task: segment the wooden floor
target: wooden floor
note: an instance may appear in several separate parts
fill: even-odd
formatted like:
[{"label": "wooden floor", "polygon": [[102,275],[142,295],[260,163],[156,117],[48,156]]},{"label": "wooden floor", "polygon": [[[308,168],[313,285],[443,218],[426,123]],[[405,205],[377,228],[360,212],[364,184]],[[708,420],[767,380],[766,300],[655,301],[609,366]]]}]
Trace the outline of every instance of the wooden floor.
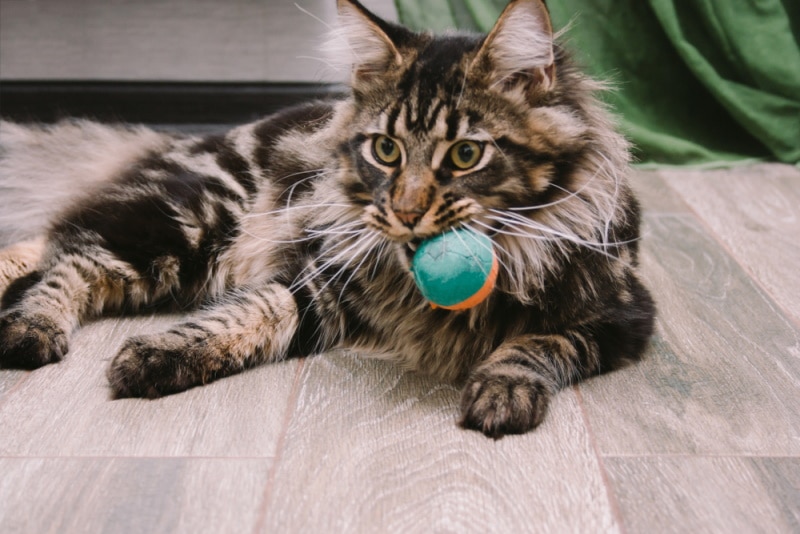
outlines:
[{"label": "wooden floor", "polygon": [[161,400],[110,400],[104,374],[109,359],[127,335],[164,328],[174,317],[101,320],[78,332],[66,361],[32,372],[0,371],[0,533],[318,532],[740,532],[767,533],[800,532],[800,172],[791,166],[760,165],[717,171],[638,171],[634,180],[646,210],[642,265],[660,308],[657,332],[645,363],[568,388],[558,396],[543,427],[528,435],[493,441],[456,427],[458,390],[352,354],[336,353],[266,367]]}]

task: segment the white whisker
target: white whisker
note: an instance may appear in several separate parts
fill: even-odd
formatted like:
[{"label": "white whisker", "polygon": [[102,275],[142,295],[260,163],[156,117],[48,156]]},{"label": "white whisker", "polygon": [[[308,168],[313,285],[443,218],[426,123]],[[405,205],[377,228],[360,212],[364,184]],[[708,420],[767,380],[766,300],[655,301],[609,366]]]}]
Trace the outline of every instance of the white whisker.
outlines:
[{"label": "white whisker", "polygon": [[331,258],[322,265],[316,265],[311,261],[302,269],[300,271],[294,281],[289,286],[289,290],[293,293],[309,285],[329,267],[338,261],[340,257]]},{"label": "white whisker", "polygon": [[[532,221],[521,221],[512,219],[493,216],[488,217],[507,226],[513,231],[506,230],[505,228],[498,229],[494,228],[496,232],[511,236],[528,238],[541,241],[548,241],[553,243],[563,250],[563,242],[570,242],[587,248],[614,260],[620,260],[617,256],[607,252],[607,247],[610,245],[615,247],[625,245],[639,240],[637,239],[622,241],[612,242],[614,243],[592,241],[585,239],[573,234],[562,232],[544,225],[540,225]],[[532,233],[528,231],[541,232],[549,235],[544,235]]]},{"label": "white whisker", "polygon": [[[246,229],[241,229],[242,233],[250,236],[260,241],[277,244],[294,244],[314,240],[326,235],[349,235],[361,231],[353,229],[359,226],[363,227],[363,222],[359,220],[337,226],[337,230],[319,229],[305,229],[307,236],[284,240],[271,238],[257,235]],[[347,231],[352,228],[353,230]]]},{"label": "white whisker", "polygon": [[[373,234],[366,238],[365,242],[367,245],[367,250],[361,251],[361,255],[363,256],[341,288],[339,296],[337,300],[337,306],[340,305],[347,286],[353,278],[359,271],[365,262],[369,257],[370,250],[374,248],[374,243],[377,238],[378,240],[378,234]],[[352,256],[356,258],[356,255]]]},{"label": "white whisker", "polygon": [[353,208],[353,204],[339,203],[319,203],[317,204],[303,204],[292,206],[288,206],[269,211],[247,214],[242,216],[242,218],[251,218],[286,213],[284,212],[305,209],[311,209],[333,207]]},{"label": "white whisker", "polygon": [[[374,235],[363,235],[364,239],[357,241],[358,248],[354,251],[347,253],[348,258],[344,263],[337,271],[322,287],[317,290],[318,294],[322,292],[332,283],[340,278],[344,274],[345,274],[351,263],[360,256],[363,256],[362,261],[359,265],[359,268],[367,256],[364,249],[369,249],[371,244],[370,242]],[[351,276],[352,277],[358,269],[358,266],[353,272]],[[340,299],[336,304],[340,303]]]},{"label": "white whisker", "polygon": [[[611,231],[611,223],[613,216],[613,209],[617,206],[619,198],[620,178],[615,171],[612,176],[614,183],[614,190],[611,204],[612,208],[611,213],[606,214],[603,235],[604,241],[608,242]],[[610,169],[614,168],[607,156],[595,149],[594,154],[598,156],[606,165]]]},{"label": "white whisker", "polygon": [[308,10],[296,3],[293,3],[295,7],[305,14],[311,17],[320,23],[324,26],[329,30],[333,31],[336,29],[332,26],[319,17],[315,15]]},{"label": "white whisker", "polygon": [[[487,250],[492,251],[492,247],[498,249],[507,257],[511,256],[507,250],[503,248],[500,244],[492,240],[492,245],[490,246],[485,244],[479,240],[476,240],[480,246]],[[502,266],[504,270],[509,271],[509,269],[505,262],[502,260],[501,255],[495,253],[494,255],[497,259],[498,263]],[[462,226],[469,229],[474,232],[479,233],[476,229],[472,228],[468,223],[462,221]],[[483,224],[483,226],[492,229],[490,226]],[[472,221],[480,224],[482,224],[478,221]]]},{"label": "white whisker", "polygon": [[349,235],[360,234],[363,230],[363,225],[358,229],[353,229],[349,230],[345,229],[338,229],[334,230],[330,229],[306,229],[305,232],[311,236],[339,235]]},{"label": "white whisker", "polygon": [[[500,211],[500,216],[496,215],[488,215],[490,219],[508,226],[517,231],[522,232],[521,236],[550,240],[550,237],[535,233],[524,232],[527,230],[531,230],[535,232],[541,232],[570,241],[583,241],[583,238],[575,234],[558,230],[536,222],[532,220],[523,218],[518,216],[510,217],[517,214],[503,214]],[[490,210],[493,212],[499,212],[499,210]],[[496,230],[502,232],[502,228]]]},{"label": "white whisker", "polygon": [[[501,234],[506,235],[517,237],[521,237],[545,241],[553,241],[554,238],[545,236],[537,235],[520,231],[511,232],[506,230],[502,228],[497,228],[481,221],[472,221],[475,223],[487,229]],[[509,225],[514,223],[508,223]],[[494,220],[498,220],[493,218],[492,218]]]},{"label": "white whisker", "polygon": [[272,244],[292,244],[299,243],[315,239],[317,238],[313,236],[305,237],[300,237],[293,239],[287,239],[283,240],[279,239],[272,239],[254,234],[246,229],[242,229],[241,232],[259,241]]},{"label": "white whisker", "polygon": [[457,111],[460,107],[467,81],[469,70],[470,69],[466,69],[463,77],[458,98],[456,104],[455,108]]},{"label": "white whisker", "polygon": [[[314,265],[311,263],[299,272],[295,279],[289,287],[290,291],[294,292],[323,272],[329,267],[344,258],[360,245],[361,240],[359,240],[360,235],[350,235],[335,244],[334,247],[339,246],[343,246],[348,243],[350,243],[346,248],[340,251],[332,257],[327,259],[321,266],[314,266],[312,270],[304,275],[302,274]],[[350,244],[353,239],[356,240]]]},{"label": "white whisker", "polygon": [[496,140],[493,138],[491,138],[491,141],[494,146],[501,155],[506,162],[510,162],[508,157],[498,144]]},{"label": "white whisker", "polygon": [[312,60],[317,61],[321,63],[335,71],[339,71],[339,67],[328,60],[321,58],[312,56],[304,55],[295,56],[295,59],[304,60]]},{"label": "white whisker", "polygon": [[550,184],[550,186],[565,192],[569,194],[568,195],[551,202],[529,206],[518,206],[506,208],[507,210],[514,211],[527,211],[538,210],[558,205],[569,200],[574,197],[580,195],[583,191],[587,189],[599,174],[599,168],[581,187],[574,191],[570,191],[567,189],[556,184]]},{"label": "white whisker", "polygon": [[307,177],[297,181],[283,190],[279,196],[281,196],[288,191],[288,194],[286,202],[286,208],[290,208],[295,189],[300,185],[310,180],[322,178],[331,174],[323,169],[317,169],[315,170],[298,172],[287,175],[281,178],[281,180],[303,174],[307,172],[311,172],[314,173]]},{"label": "white whisker", "polygon": [[385,252],[390,243],[388,240],[382,239],[380,245],[380,249],[376,253],[376,260],[370,273],[369,278],[370,281],[374,280],[376,276],[377,270],[380,265],[381,258]]}]

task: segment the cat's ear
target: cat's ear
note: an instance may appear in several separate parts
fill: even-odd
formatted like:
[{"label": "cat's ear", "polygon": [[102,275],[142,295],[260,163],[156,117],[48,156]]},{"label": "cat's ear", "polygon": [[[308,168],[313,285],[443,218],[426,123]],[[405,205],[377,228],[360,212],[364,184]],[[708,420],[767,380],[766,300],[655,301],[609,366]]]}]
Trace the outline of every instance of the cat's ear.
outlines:
[{"label": "cat's ear", "polygon": [[352,66],[353,83],[371,82],[391,68],[401,65],[402,57],[395,45],[384,29],[385,23],[365,8],[357,0],[337,0],[338,20],[339,31],[344,39],[349,53]]},{"label": "cat's ear", "polygon": [[484,41],[473,62],[473,66],[481,66],[480,70],[490,76],[492,86],[504,89],[513,89],[522,85],[538,93],[543,93],[551,90],[555,83],[555,72],[552,27],[547,9],[541,0],[512,0],[503,11],[495,25]]}]

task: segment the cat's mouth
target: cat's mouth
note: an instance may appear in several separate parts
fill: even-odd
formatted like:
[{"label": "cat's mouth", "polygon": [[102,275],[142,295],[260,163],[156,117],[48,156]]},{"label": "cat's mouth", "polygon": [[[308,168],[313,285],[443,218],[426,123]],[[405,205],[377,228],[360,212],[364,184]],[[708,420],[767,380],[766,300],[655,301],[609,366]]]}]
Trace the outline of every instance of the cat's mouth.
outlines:
[{"label": "cat's mouth", "polygon": [[418,247],[422,242],[423,238],[417,237],[411,240],[410,240],[405,243],[405,247],[409,252],[412,256],[416,251]]},{"label": "cat's mouth", "polygon": [[424,239],[418,237],[403,243],[402,249],[404,252],[407,260],[410,264],[415,254],[418,247]]}]

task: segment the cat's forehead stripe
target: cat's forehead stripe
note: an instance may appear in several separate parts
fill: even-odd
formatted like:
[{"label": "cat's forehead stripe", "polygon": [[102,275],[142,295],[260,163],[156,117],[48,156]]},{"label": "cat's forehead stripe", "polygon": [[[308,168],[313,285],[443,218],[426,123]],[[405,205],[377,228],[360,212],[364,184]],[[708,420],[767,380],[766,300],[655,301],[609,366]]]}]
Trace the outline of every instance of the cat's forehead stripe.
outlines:
[{"label": "cat's forehead stripe", "polygon": [[442,106],[436,117],[436,121],[431,126],[431,131],[438,137],[444,137],[446,133],[447,129],[447,110]]},{"label": "cat's forehead stripe", "polygon": [[459,126],[461,121],[461,117],[460,113],[456,110],[452,110],[449,114],[446,119],[446,128],[445,138],[449,141],[455,140],[459,132]]},{"label": "cat's forehead stripe", "polygon": [[425,112],[413,109],[418,102],[410,101],[401,102],[389,109],[382,112],[377,116],[370,133],[385,133],[391,137],[404,138],[414,133],[430,138],[445,139],[449,141],[470,136],[476,132],[475,123],[479,122],[478,115],[460,110],[440,99],[435,99]]},{"label": "cat's forehead stripe", "polygon": [[390,116],[388,128],[398,130],[402,128],[408,132],[417,132],[421,134],[431,134],[430,130],[436,125],[437,119],[444,109],[453,107],[447,95],[452,96],[453,91],[448,89],[450,79],[454,76],[449,70],[458,71],[457,62],[453,59],[445,70],[444,66],[435,73],[430,71],[430,65],[425,66],[423,62],[411,66],[405,73],[397,86],[397,102]]},{"label": "cat's forehead stripe", "polygon": [[398,112],[395,116],[395,119],[393,127],[398,137],[407,137],[408,133],[408,127],[407,120],[408,114],[407,110],[410,103],[405,102],[398,107]]}]

